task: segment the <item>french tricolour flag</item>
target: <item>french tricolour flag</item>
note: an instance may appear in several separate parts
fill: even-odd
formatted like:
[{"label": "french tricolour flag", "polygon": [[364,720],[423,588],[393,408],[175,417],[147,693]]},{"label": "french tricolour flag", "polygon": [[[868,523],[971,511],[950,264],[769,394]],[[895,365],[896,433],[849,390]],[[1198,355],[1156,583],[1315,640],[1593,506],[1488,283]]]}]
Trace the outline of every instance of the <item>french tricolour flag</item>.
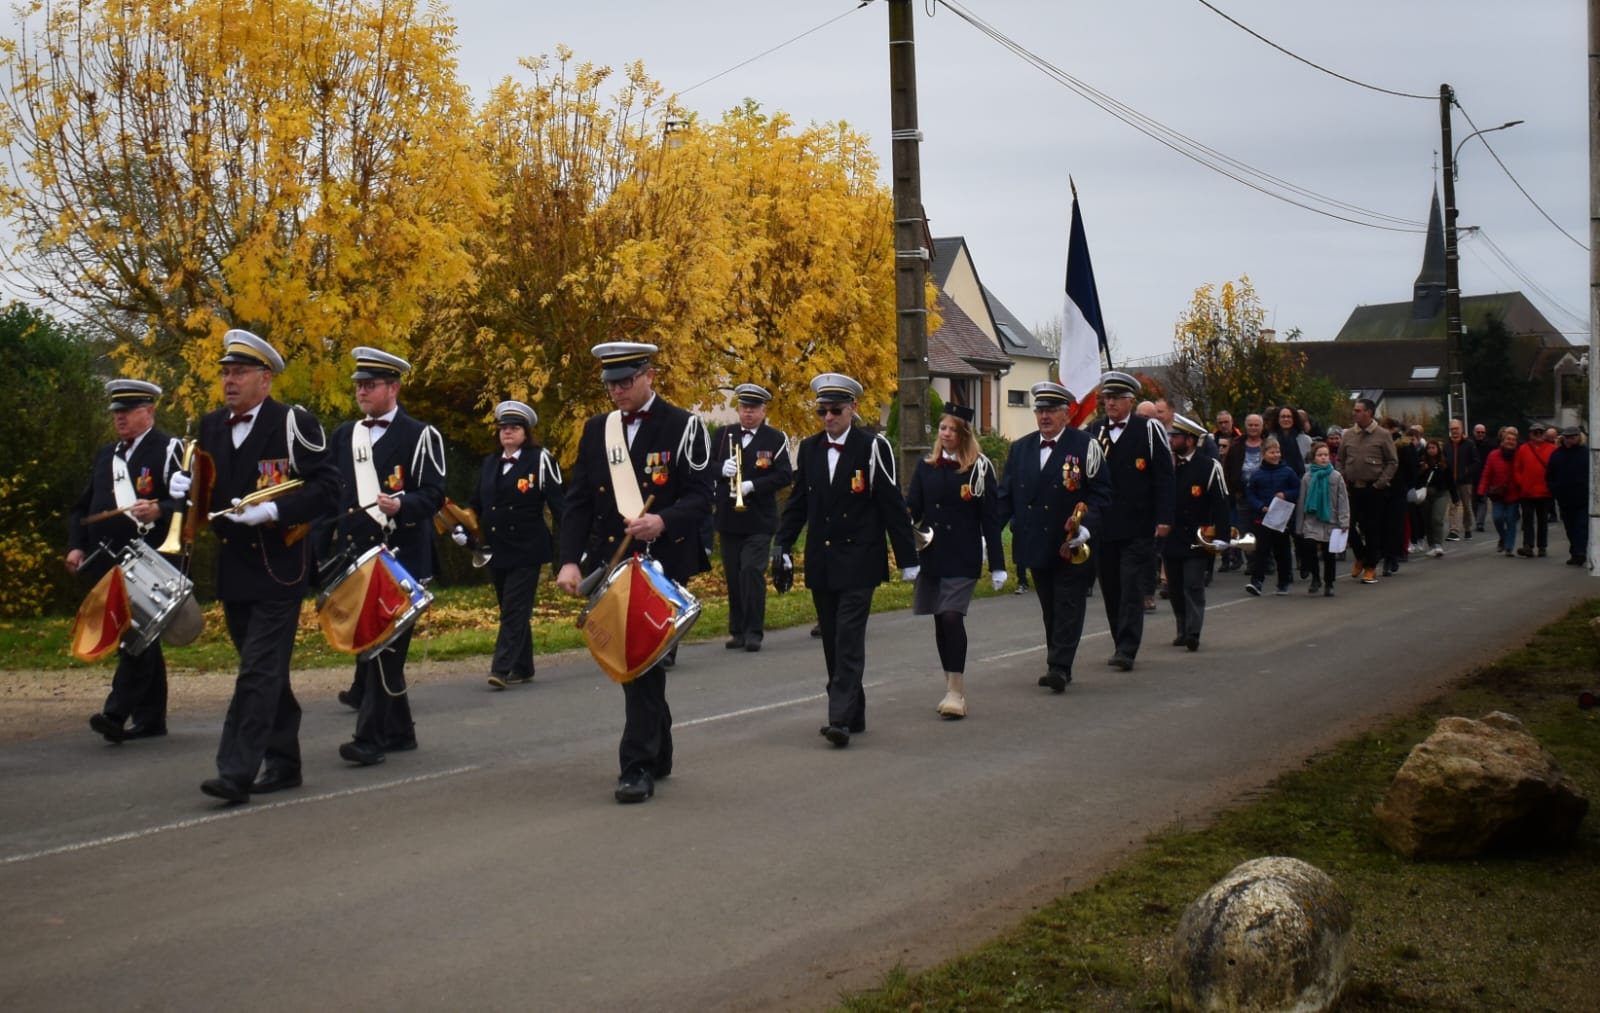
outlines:
[{"label": "french tricolour flag", "polygon": [[1059,380],[1079,403],[1077,413],[1087,417],[1094,405],[1092,394],[1100,379],[1102,351],[1109,355],[1106,333],[1075,187],[1069,177],[1073,198],[1066,276],[1064,311],[1058,366]]}]

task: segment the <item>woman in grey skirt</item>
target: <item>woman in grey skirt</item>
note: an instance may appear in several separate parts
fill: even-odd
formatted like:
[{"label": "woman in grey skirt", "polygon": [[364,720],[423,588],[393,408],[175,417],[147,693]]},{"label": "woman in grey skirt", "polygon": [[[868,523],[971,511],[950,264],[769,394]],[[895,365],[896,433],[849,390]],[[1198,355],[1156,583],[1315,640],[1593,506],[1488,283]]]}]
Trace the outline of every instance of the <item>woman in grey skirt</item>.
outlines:
[{"label": "woman in grey skirt", "polygon": [[935,616],[935,639],[946,682],[946,693],[936,709],[942,717],[955,720],[965,716],[964,672],[968,641],[964,621],[987,552],[993,588],[998,591],[1007,579],[996,506],[996,475],[993,464],[982,454],[972,430],[973,408],[947,402],[939,424],[937,444],[930,457],[919,462],[911,480],[907,501],[913,522],[930,541],[919,552],[920,569],[913,592],[913,614]]}]

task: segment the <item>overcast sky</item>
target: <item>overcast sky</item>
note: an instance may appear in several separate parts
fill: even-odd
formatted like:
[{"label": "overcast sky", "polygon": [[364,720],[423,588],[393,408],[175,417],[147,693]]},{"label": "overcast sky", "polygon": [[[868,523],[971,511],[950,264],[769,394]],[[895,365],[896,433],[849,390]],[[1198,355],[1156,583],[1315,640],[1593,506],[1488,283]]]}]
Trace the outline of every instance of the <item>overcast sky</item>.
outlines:
[{"label": "overcast sky", "polygon": [[[1349,78],[1427,99],[1393,97],[1337,79],[1266,46],[1194,0],[963,0],[963,6],[1049,63],[1151,119],[1272,176],[1360,208],[1421,223],[1438,178],[1439,84],[1456,88],[1455,143],[1479,128],[1521,118],[1525,124],[1470,141],[1459,155],[1460,226],[1479,226],[1508,261],[1548,295],[1533,290],[1479,238],[1462,240],[1461,279],[1465,295],[1521,289],[1575,342],[1587,341],[1589,255],[1538,215],[1480,142],[1487,139],[1517,179],[1563,229],[1588,244],[1585,4],[1576,0],[1345,0],[1336,4],[1212,0],[1214,6],[1283,48]],[[1070,211],[1069,172],[1077,185],[1106,321],[1123,361],[1164,354],[1196,286],[1250,276],[1279,334],[1298,327],[1307,339],[1332,339],[1355,305],[1408,300],[1421,262],[1423,235],[1348,224],[1264,196],[1173,152],[1094,106],[931,0],[915,0],[923,199],[935,236],[964,235],[984,283],[1027,325],[1059,316]],[[872,137],[886,185],[890,166],[886,3],[850,0],[606,0],[458,0],[447,7],[459,24],[461,74],[480,100],[501,77],[522,74],[515,61],[569,45],[579,59],[616,67],[637,59],[690,109],[711,120],[748,97],[801,123],[843,120]],[[736,70],[724,71],[842,15],[841,19]]]}]

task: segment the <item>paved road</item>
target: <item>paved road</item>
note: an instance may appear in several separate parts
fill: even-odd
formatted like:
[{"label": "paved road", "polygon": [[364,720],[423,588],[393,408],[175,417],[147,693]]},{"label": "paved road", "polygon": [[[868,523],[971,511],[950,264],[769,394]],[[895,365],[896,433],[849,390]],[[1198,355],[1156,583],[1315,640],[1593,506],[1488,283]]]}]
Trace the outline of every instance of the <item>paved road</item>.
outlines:
[{"label": "paved road", "polygon": [[917,967],[978,942],[1053,894],[1081,886],[1149,832],[1204,813],[1374,719],[1410,705],[1600,587],[1559,560],[1505,560],[1481,537],[1441,560],[1418,561],[1375,588],[1340,580],[1337,597],[1246,598],[1235,576],[1219,577],[1202,652],[1170,648],[1171,616],[1154,616],[1136,670],[1112,671],[1099,598],[1093,600],[1074,684],[1060,697],[1034,686],[1043,663],[1035,598],[1007,596],[974,603],[967,721],[942,723],[932,711],[942,692],[929,620],[895,612],[871,620],[868,731],[839,752],[821,740],[820,647],[801,629],[771,634],[760,656],[727,653],[716,643],[687,647],[669,685],[676,722],[677,770],[648,805],[622,808],[610,801],[622,696],[582,657],[542,666],[536,685],[502,695],[485,691],[475,664],[415,692],[422,749],[371,769],[349,769],[335,757],[354,717],[330,699],[306,700],[304,789],[221,810],[198,792],[217,742],[219,713],[178,719],[168,739],[109,748],[83,733],[0,747],[0,1009],[83,1009],[816,1009],[901,961]]}]

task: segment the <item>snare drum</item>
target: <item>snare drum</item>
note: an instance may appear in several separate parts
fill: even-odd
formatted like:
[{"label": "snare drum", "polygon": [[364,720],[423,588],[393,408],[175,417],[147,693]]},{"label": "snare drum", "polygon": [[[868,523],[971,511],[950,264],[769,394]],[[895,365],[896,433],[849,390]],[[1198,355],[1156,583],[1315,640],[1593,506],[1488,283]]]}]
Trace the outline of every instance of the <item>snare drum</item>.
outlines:
[{"label": "snare drum", "polygon": [[658,561],[636,554],[617,565],[600,585],[577,620],[592,655],[611,680],[621,683],[632,681],[651,667],[687,634],[701,613],[701,604],[690,592],[665,575]]},{"label": "snare drum", "polygon": [[330,583],[317,599],[316,607],[325,637],[334,649],[368,660],[378,655],[412,627],[434,598],[421,583],[411,576],[386,547],[378,546],[364,552]]},{"label": "snare drum", "polygon": [[203,615],[194,597],[192,581],[144,541],[135,538],[126,545],[117,564],[122,573],[129,603],[131,620],[121,646],[131,654],[140,654],[149,648],[158,637],[178,645],[190,643],[198,636],[203,626]]}]

